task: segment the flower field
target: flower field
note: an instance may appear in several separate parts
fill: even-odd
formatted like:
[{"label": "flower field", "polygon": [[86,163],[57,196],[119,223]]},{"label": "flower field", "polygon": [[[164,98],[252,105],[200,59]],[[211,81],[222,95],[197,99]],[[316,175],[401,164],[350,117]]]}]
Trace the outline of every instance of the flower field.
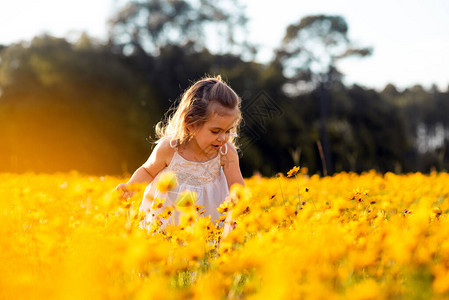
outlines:
[{"label": "flower field", "polygon": [[219,209],[227,226],[216,226],[207,218],[200,218],[201,208],[193,205],[195,198],[185,194],[177,207],[166,209],[160,218],[173,218],[178,210],[181,224],[161,228],[152,223],[148,231],[138,227],[143,217],[139,212],[144,186],[136,187],[138,192],[129,200],[122,200],[113,188],[125,178],[85,176],[75,172],[49,175],[22,174],[0,174],[0,299],[308,299],[448,299],[449,292],[449,174],[443,173],[397,175],[390,173],[383,175],[372,172],[362,174],[342,173],[330,177],[308,176],[295,167],[286,174],[272,178],[254,177],[245,179],[246,187],[233,186],[229,199]]}]

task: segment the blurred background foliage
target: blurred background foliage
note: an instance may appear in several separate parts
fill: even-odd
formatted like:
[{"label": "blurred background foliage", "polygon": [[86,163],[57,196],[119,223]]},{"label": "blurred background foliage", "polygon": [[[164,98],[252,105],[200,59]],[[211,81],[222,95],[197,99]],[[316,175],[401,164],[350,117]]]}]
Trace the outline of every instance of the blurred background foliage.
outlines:
[{"label": "blurred background foliage", "polygon": [[[390,83],[381,91],[356,85],[346,86],[342,81],[344,75],[337,68],[337,61],[353,56],[366,57],[372,53],[372,47],[355,47],[347,37],[348,25],[341,16],[317,15],[305,17],[286,28],[285,37],[274,52],[272,61],[262,64],[254,60],[258,45],[249,44],[245,27],[247,18],[242,7],[237,0],[215,2],[178,0],[174,1],[145,0],[128,2],[110,19],[110,35],[107,42],[99,41],[82,33],[76,41],[41,34],[30,41],[0,46],[0,172],[51,172],[75,170],[93,174],[121,174],[133,172],[152,152],[155,125],[191,83],[206,75],[221,75],[242,98],[244,121],[240,136],[241,169],[245,177],[257,172],[270,176],[298,164],[309,169],[309,173],[329,174],[342,171],[360,172],[372,169],[382,172],[444,171],[449,168],[447,149],[449,142],[449,93],[441,91],[435,86],[428,91],[418,84],[400,91]],[[253,116],[255,105],[258,119]]]}]

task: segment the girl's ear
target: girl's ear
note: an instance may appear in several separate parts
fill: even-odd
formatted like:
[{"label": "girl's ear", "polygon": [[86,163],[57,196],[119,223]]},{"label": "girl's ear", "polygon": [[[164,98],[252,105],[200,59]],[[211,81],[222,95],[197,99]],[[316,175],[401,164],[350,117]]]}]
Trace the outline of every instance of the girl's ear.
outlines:
[{"label": "girl's ear", "polygon": [[186,125],[187,123],[186,127],[187,131],[191,134],[195,131],[195,125],[191,124],[191,117],[188,117],[186,120]]}]

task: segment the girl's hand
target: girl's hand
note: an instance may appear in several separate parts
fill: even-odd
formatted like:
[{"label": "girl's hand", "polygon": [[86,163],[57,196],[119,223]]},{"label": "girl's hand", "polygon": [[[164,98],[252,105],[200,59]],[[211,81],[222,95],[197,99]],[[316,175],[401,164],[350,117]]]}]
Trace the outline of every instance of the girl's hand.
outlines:
[{"label": "girl's hand", "polygon": [[123,199],[127,199],[132,197],[134,193],[135,192],[129,189],[127,184],[125,183],[121,183],[115,188],[115,192],[116,191],[120,193],[120,198]]}]

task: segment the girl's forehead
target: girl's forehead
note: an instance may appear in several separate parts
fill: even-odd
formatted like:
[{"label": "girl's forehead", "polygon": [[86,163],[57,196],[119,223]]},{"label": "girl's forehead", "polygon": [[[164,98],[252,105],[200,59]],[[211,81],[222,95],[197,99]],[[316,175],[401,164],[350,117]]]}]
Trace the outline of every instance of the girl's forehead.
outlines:
[{"label": "girl's forehead", "polygon": [[223,108],[225,110],[220,110],[220,112],[215,111],[211,112],[210,116],[206,122],[207,126],[212,127],[218,127],[220,128],[229,127],[233,126],[238,117],[238,110],[236,109]]},{"label": "girl's forehead", "polygon": [[209,127],[219,127],[221,128],[233,126],[233,125],[237,119],[237,114],[233,113],[234,114],[223,114],[223,115],[215,113],[212,113],[210,117],[206,123]]}]

